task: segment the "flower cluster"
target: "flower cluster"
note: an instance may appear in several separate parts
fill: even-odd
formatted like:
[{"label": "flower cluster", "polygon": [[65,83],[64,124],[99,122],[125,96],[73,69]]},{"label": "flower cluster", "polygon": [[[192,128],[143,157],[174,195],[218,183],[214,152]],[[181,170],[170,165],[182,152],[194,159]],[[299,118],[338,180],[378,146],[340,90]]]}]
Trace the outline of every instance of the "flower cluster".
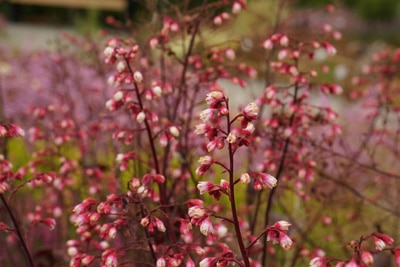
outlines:
[{"label": "flower cluster", "polygon": [[[371,61],[363,60],[362,72],[357,73],[358,60],[342,60],[354,49],[348,44],[345,56],[332,43],[343,37],[334,27],[317,19],[317,29],[307,29],[307,34],[302,34],[306,25],[314,25],[313,18],[297,10],[289,15],[287,5],[278,4],[274,28],[266,28],[270,35],[258,37],[257,30],[241,33],[236,23],[247,25],[247,19],[235,21],[242,13],[253,14],[250,21],[256,25],[268,20],[258,11],[272,8],[270,1],[219,0],[187,5],[171,5],[165,1],[145,14],[155,14],[148,25],[134,24],[132,36],[115,33],[105,41],[105,49],[96,39],[78,38],[65,34],[62,38],[75,48],[61,46],[53,51],[9,53],[8,49],[0,47],[0,92],[2,105],[0,109],[0,198],[0,227],[7,249],[0,252],[0,258],[19,266],[49,265],[47,259],[55,265],[115,267],[122,265],[167,267],[184,266],[239,266],[244,267],[277,265],[328,267],[372,266],[377,263],[377,255],[393,253],[396,267],[400,266],[400,247],[396,247],[392,228],[399,214],[392,199],[398,195],[398,168],[400,128],[399,88],[400,50],[387,47],[381,52],[374,53]],[[351,251],[341,258],[326,255],[321,247],[327,248],[333,254],[347,246],[331,245],[349,234],[363,236],[347,245]],[[121,29],[131,26],[108,16],[107,23]],[[329,19],[335,9],[330,5],[322,13]],[[376,233],[366,236],[360,230],[377,227]],[[27,129],[27,143],[11,137],[24,137],[23,129]],[[15,252],[21,248],[25,259]],[[348,77],[349,69],[358,76]],[[102,38],[107,36],[106,30],[101,30]]]},{"label": "flower cluster", "polygon": [[[319,256],[312,258],[309,264],[310,267],[324,267],[331,266],[331,263],[336,262],[335,266],[340,267],[356,267],[360,266],[363,267],[372,266],[374,263],[374,259],[373,255],[378,253],[384,249],[386,245],[393,245],[394,241],[391,237],[385,234],[379,233],[372,233],[371,235],[364,237],[360,238],[360,240],[355,240],[351,241],[348,245],[354,252],[354,256],[348,260],[342,260],[327,256]],[[368,250],[361,244],[369,239],[372,239],[375,245],[375,249]],[[395,249],[390,249],[395,256],[395,260],[398,261],[398,255],[397,248],[393,248]],[[398,266],[398,262],[396,262],[396,266]]]}]

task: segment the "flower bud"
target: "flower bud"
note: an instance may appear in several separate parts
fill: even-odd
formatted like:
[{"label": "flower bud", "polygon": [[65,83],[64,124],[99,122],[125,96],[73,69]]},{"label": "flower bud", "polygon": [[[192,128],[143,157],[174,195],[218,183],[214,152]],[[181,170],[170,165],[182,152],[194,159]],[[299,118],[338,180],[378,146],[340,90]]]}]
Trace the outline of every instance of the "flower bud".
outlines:
[{"label": "flower bud", "polygon": [[118,101],[122,100],[124,95],[123,94],[121,91],[119,91],[115,93],[113,97],[115,101]]},{"label": "flower bud", "polygon": [[251,176],[247,173],[242,173],[244,174],[241,174],[240,178],[240,182],[244,184],[249,184],[251,180],[250,177]]},{"label": "flower bud", "polygon": [[117,68],[118,72],[123,72],[124,71],[126,67],[125,62],[121,61],[117,64]]},{"label": "flower bud", "polygon": [[106,47],[104,51],[104,55],[107,57],[109,57],[113,56],[114,50],[115,49],[109,46],[107,47]]},{"label": "flower bud", "polygon": [[139,71],[135,71],[134,74],[134,79],[136,83],[141,83],[143,79],[143,76],[141,72]]},{"label": "flower bud", "polygon": [[146,114],[142,111],[138,113],[136,118],[137,122],[141,123],[145,120],[146,116]]}]

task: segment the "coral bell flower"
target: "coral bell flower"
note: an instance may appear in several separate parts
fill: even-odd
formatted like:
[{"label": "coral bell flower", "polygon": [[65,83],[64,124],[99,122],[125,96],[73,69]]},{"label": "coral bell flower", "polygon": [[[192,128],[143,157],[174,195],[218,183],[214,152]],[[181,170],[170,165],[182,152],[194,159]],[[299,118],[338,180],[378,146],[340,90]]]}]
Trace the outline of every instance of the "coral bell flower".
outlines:
[{"label": "coral bell flower", "polygon": [[211,109],[206,109],[201,112],[199,116],[201,121],[202,120],[205,123],[209,121],[213,117],[215,110],[216,109],[209,108]]},{"label": "coral bell flower", "polygon": [[261,190],[262,188],[266,186],[272,189],[274,187],[277,185],[277,179],[271,175],[264,173],[256,172],[254,173],[250,173],[251,177],[255,179],[254,186],[255,190]]},{"label": "coral bell flower", "polygon": [[243,110],[243,115],[249,120],[253,120],[257,118],[259,109],[256,103],[252,102],[245,106],[245,108]]},{"label": "coral bell flower", "polygon": [[394,252],[395,264],[396,267],[400,267],[400,247],[396,247],[394,250]]},{"label": "coral bell flower", "polygon": [[203,124],[199,124],[194,127],[196,127],[195,132],[195,134],[201,135],[206,133],[211,130],[212,130],[212,127],[209,125],[205,123],[201,123]]},{"label": "coral bell flower", "polygon": [[203,220],[200,224],[200,231],[204,236],[208,236],[209,235],[207,234],[214,233],[214,229],[212,225],[212,221],[211,223],[210,219],[207,218]]},{"label": "coral bell flower", "polygon": [[384,249],[386,245],[391,245],[395,242],[394,241],[390,236],[384,234],[378,233],[374,233],[373,236],[372,235],[376,248],[376,249],[380,251]]},{"label": "coral bell flower", "polygon": [[290,249],[293,243],[293,242],[289,237],[289,236],[283,233],[281,233],[279,237],[279,242],[282,248],[284,248],[286,250]]},{"label": "coral bell flower", "polygon": [[309,267],[323,267],[324,265],[324,258],[320,257],[316,257],[312,259],[309,264]]},{"label": "coral bell flower", "polygon": [[213,262],[214,262],[214,259],[216,258],[211,257],[207,257],[209,258],[206,258],[200,261],[199,266],[202,267],[211,267]]},{"label": "coral bell flower", "polygon": [[219,200],[221,195],[221,187],[212,183],[213,182],[203,181],[198,183],[197,187],[201,195],[208,192],[211,195],[217,200]]},{"label": "coral bell flower", "polygon": [[366,264],[368,266],[373,264],[374,262],[374,260],[372,254],[370,252],[364,251],[361,256],[361,258],[362,262]]},{"label": "coral bell flower", "polygon": [[224,99],[224,94],[220,91],[212,91],[206,95],[206,99],[205,99],[207,104],[212,108],[217,107]]},{"label": "coral bell flower", "polygon": [[290,225],[292,225],[288,222],[284,221],[279,221],[277,222],[272,226],[282,231],[286,231],[288,230]]},{"label": "coral bell flower", "polygon": [[189,217],[193,218],[198,219],[206,215],[206,213],[204,209],[205,208],[203,208],[199,206],[193,206],[188,209],[188,213]]},{"label": "coral bell flower", "polygon": [[204,175],[204,174],[210,167],[213,162],[213,158],[210,156],[201,156],[199,160],[200,165],[199,166],[196,170],[196,174],[200,176]]}]

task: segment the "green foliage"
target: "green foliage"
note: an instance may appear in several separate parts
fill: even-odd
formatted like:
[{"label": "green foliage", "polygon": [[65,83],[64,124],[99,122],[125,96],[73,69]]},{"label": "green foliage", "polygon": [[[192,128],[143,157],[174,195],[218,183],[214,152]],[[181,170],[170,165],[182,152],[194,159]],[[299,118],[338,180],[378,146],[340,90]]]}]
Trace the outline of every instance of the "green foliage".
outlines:
[{"label": "green foliage", "polygon": [[89,9],[82,15],[78,15],[74,17],[74,25],[76,29],[80,32],[85,33],[90,33],[95,32],[100,29],[101,24],[100,23],[100,17],[101,13],[99,10],[95,9]]},{"label": "green foliage", "polygon": [[332,4],[332,0],[298,0],[297,3],[299,6],[303,6],[314,7],[319,6],[317,7],[323,6],[328,4]]},{"label": "green foliage", "polygon": [[14,168],[15,169],[27,163],[30,157],[30,156],[27,151],[25,144],[23,140],[19,138],[11,138],[7,140],[7,151],[9,151],[9,153],[8,157],[11,162],[13,162]]},{"label": "green foliage", "polygon": [[354,7],[355,12],[357,12],[360,16],[369,21],[388,21],[393,20],[396,15],[399,6],[399,2],[396,0],[355,0],[353,1],[349,1]]},{"label": "green foliage", "polygon": [[[368,21],[389,21],[393,20],[398,12],[399,8],[399,1],[397,0],[343,0],[338,2],[350,8],[364,19]],[[319,7],[330,4],[334,4],[336,5],[338,1],[326,0],[298,0],[297,2],[298,6],[303,7]]]}]

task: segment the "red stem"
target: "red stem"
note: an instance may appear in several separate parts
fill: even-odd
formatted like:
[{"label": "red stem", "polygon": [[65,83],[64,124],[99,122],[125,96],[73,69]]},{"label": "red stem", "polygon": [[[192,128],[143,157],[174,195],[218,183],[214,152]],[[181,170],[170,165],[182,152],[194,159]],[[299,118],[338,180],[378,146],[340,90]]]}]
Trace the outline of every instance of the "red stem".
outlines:
[{"label": "red stem", "polygon": [[[232,144],[228,144],[229,158],[229,182],[230,190],[229,199],[230,201],[233,220],[236,236],[242,257],[246,267],[250,267],[250,263],[248,255],[246,249],[244,245],[243,238],[241,233],[239,221],[236,206],[235,200],[234,167],[234,153],[233,149]],[[231,124],[229,114],[227,116],[227,129],[228,133],[230,132]],[[226,100],[227,109],[229,110],[228,101]]]},{"label": "red stem", "polygon": [[[157,174],[162,174],[160,169],[155,146],[153,136],[150,125],[146,116],[144,120],[146,130],[150,145],[151,151],[152,156],[155,170]],[[140,109],[143,111],[144,107],[141,98],[138,85],[134,80],[134,74],[132,69],[127,58],[125,61],[127,67],[134,82],[135,89],[136,95]],[[159,189],[161,209],[166,215],[167,213],[163,206],[167,204],[166,200],[166,196],[164,184],[157,183]],[[168,216],[165,216],[166,222],[166,226],[169,236],[174,244],[177,241],[170,221]]]},{"label": "red stem", "polygon": [[8,204],[3,195],[4,194],[0,194],[0,196],[1,200],[5,207],[12,221],[16,231],[14,232],[16,232],[19,239],[24,252],[29,266],[34,267],[33,259],[32,258],[29,251],[26,243],[22,235],[21,228],[20,230],[19,225]]}]

